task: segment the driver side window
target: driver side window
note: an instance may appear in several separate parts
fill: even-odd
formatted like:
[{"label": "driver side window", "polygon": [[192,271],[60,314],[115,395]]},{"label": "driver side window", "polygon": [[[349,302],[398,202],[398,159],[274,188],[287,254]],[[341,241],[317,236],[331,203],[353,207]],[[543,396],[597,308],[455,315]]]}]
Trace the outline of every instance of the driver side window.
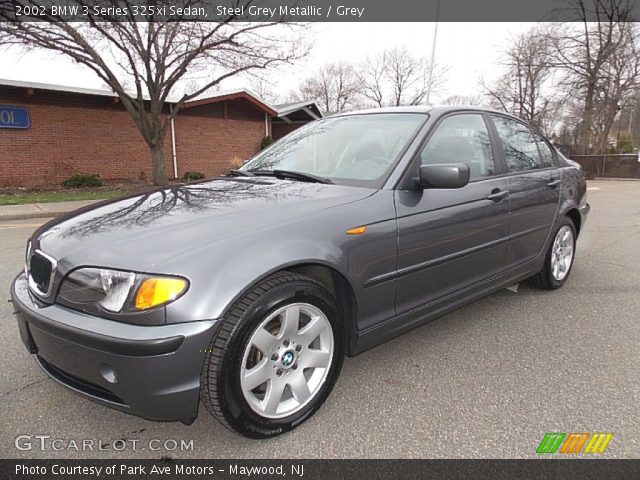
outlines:
[{"label": "driver side window", "polygon": [[490,176],[495,174],[495,165],[488,131],[483,118],[481,114],[456,114],[446,118],[438,125],[420,154],[422,164],[466,163],[470,167],[470,179]]}]

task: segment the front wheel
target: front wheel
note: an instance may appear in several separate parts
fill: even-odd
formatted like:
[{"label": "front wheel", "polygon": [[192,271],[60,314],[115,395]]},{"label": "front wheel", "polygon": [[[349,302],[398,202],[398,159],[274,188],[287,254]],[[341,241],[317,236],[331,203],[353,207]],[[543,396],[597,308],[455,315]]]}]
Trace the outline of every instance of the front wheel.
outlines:
[{"label": "front wheel", "polygon": [[208,411],[227,428],[251,438],[266,438],[286,432],[303,422],[316,412],[329,394],[340,372],[344,355],[340,309],[332,293],[315,280],[294,273],[284,272],[269,277],[255,287],[234,305],[222,322],[207,352],[201,379],[201,398]]},{"label": "front wheel", "polygon": [[569,276],[575,255],[576,237],[574,224],[570,219],[565,218],[556,229],[551,243],[546,254],[544,267],[539,273],[530,278],[530,282],[536,287],[549,290],[561,287],[565,282]]}]

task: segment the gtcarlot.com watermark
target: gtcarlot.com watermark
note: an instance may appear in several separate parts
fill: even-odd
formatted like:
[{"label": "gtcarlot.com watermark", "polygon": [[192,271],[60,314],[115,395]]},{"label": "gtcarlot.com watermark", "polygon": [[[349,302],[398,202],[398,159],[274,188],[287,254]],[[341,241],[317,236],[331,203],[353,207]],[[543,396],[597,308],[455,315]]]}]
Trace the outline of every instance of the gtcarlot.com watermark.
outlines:
[{"label": "gtcarlot.com watermark", "polygon": [[15,437],[14,444],[15,448],[20,451],[123,451],[127,450],[140,451],[194,451],[194,440],[174,439],[153,439],[143,440],[134,438],[126,439],[105,440],[84,438],[85,439],[72,439],[56,437],[44,434],[22,434]]}]

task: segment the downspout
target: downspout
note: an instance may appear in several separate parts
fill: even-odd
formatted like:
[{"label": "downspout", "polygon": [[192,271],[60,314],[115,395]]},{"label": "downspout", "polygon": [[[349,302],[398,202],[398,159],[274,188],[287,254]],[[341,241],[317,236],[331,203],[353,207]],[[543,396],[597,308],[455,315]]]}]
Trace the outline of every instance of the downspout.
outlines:
[{"label": "downspout", "polygon": [[267,112],[265,112],[265,137],[268,136],[269,136],[269,117]]},{"label": "downspout", "polygon": [[174,178],[178,178],[177,154],[176,151],[176,141],[175,126],[173,114],[173,108],[171,104],[169,105],[170,115],[171,140],[172,156],[173,168]]}]

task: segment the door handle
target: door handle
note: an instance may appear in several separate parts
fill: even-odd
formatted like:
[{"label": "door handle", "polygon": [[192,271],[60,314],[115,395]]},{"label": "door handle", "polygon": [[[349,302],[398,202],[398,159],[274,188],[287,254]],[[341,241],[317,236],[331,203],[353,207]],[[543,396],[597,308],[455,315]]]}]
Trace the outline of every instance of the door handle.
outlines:
[{"label": "door handle", "polygon": [[555,188],[557,185],[561,184],[562,180],[560,179],[554,179],[552,177],[549,183],[547,183],[547,186],[551,188]]},{"label": "door handle", "polygon": [[491,194],[487,196],[487,199],[492,201],[496,203],[500,203],[504,198],[508,196],[509,192],[507,191],[503,191],[498,188],[496,188],[491,191]]}]

